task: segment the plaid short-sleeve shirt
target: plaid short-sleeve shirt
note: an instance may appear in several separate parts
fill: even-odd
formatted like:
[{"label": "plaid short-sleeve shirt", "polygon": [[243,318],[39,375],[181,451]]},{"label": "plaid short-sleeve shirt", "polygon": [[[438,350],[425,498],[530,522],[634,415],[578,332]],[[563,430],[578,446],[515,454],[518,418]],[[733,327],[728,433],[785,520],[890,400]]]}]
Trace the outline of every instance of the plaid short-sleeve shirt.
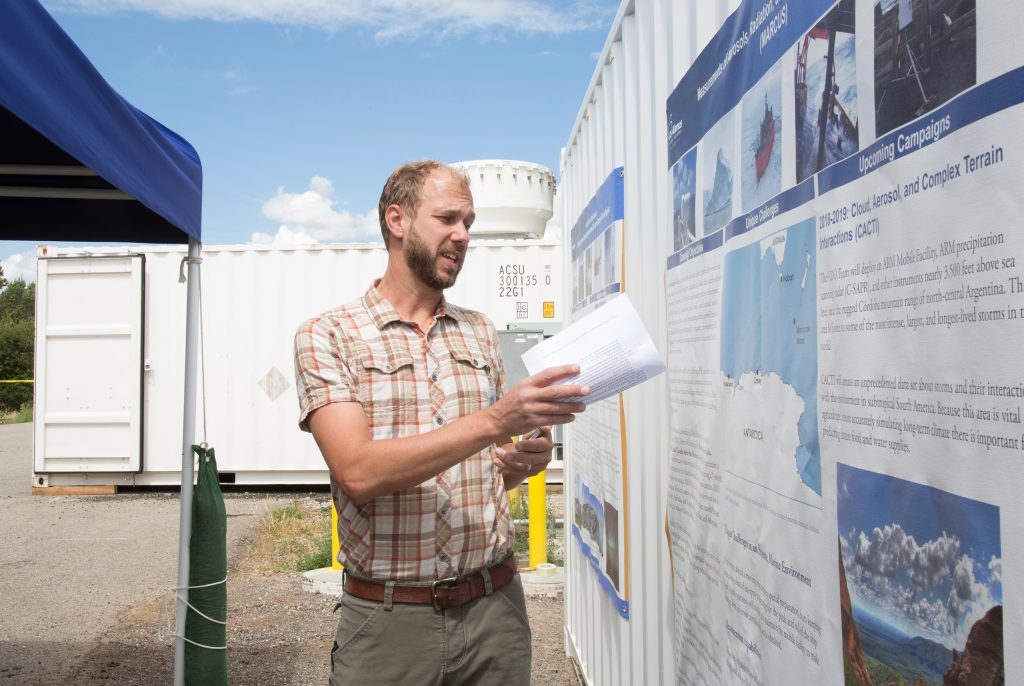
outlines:
[{"label": "plaid short-sleeve shirt", "polygon": [[[332,402],[357,402],[362,405],[374,440],[404,437],[428,432],[488,406],[504,392],[504,373],[500,345],[493,324],[482,314],[441,301],[433,324],[425,338],[414,323],[402,321],[389,302],[376,291],[376,281],[361,298],[305,322],[295,336],[295,370],[300,409],[299,427],[308,431],[309,414]],[[332,495],[337,511],[341,561],[349,571],[360,576],[401,581],[429,581],[472,572],[501,560],[512,550],[513,532],[503,480],[493,461],[493,445],[419,485],[355,506],[332,477]]]}]

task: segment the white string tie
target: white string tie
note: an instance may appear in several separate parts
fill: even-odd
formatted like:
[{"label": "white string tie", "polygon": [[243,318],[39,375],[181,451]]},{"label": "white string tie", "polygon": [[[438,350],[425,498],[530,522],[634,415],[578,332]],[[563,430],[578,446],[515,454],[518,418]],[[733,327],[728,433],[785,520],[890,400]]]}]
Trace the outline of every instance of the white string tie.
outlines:
[{"label": "white string tie", "polygon": [[[223,580],[207,584],[183,587],[171,587],[166,591],[162,600],[157,622],[157,633],[159,642],[166,644],[168,638],[180,639],[198,647],[211,650],[226,650],[226,646],[210,646],[199,643],[187,638],[183,635],[176,633],[176,626],[172,627],[171,618],[168,603],[168,598],[173,592],[175,605],[177,603],[179,591],[213,587],[226,583],[227,575]],[[222,621],[210,617],[185,600],[183,603],[201,617],[215,624],[226,625],[226,620]],[[163,634],[166,627],[167,637]]]},{"label": "white string tie", "polygon": [[201,256],[191,257],[187,255],[183,257],[179,266],[179,283],[186,283],[186,264],[194,264],[201,265],[203,259]]}]

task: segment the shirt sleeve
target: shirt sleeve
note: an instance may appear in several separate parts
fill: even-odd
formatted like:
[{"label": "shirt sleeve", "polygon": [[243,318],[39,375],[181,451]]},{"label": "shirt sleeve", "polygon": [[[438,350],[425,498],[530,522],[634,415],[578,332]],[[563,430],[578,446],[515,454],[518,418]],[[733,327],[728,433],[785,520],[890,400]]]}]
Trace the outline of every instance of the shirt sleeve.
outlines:
[{"label": "shirt sleeve", "polygon": [[506,384],[503,355],[499,337],[493,324],[488,319],[487,324],[487,333],[491,350],[492,364],[494,368],[495,377],[495,399],[500,399],[506,392]]},{"label": "shirt sleeve", "polygon": [[294,340],[295,376],[300,411],[299,426],[302,431],[309,431],[308,419],[312,412],[328,404],[337,402],[358,401],[356,392],[357,380],[342,354],[337,338],[341,328],[320,317],[306,321],[297,331]]}]

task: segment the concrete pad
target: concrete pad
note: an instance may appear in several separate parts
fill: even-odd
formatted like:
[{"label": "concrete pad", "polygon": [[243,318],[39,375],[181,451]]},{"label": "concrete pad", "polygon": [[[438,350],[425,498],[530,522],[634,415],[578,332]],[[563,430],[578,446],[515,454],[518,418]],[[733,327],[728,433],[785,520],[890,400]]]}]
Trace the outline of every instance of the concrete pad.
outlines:
[{"label": "concrete pad", "polygon": [[303,572],[301,584],[303,589],[307,592],[339,597],[343,595],[343,570],[327,567]]},{"label": "concrete pad", "polygon": [[564,568],[551,565],[538,565],[537,570],[521,572],[525,595],[529,597],[556,597],[563,593],[565,580]]}]

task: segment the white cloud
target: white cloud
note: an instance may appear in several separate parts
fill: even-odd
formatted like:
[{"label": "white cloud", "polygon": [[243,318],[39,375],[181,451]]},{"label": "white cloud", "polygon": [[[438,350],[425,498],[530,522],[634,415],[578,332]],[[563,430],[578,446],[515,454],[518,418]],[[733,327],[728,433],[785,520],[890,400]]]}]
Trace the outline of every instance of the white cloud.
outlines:
[{"label": "white cloud", "polygon": [[951,617],[958,618],[965,608],[968,601],[972,599],[976,585],[973,572],[973,562],[969,556],[963,555],[956,565],[953,575],[953,583],[949,594],[947,606]]},{"label": "white cloud", "polygon": [[220,75],[221,79],[231,84],[228,94],[232,96],[242,96],[257,91],[257,87],[249,83],[247,74],[245,70],[237,69],[225,69]]},{"label": "white cloud", "polygon": [[944,580],[959,562],[958,557],[960,553],[960,542],[957,536],[949,536],[944,531],[939,538],[926,542],[915,550],[911,566],[907,573],[912,583],[924,588],[933,588]]},{"label": "white cloud", "polygon": [[272,245],[281,247],[288,246],[300,246],[320,243],[317,239],[299,231],[293,231],[286,225],[282,225],[274,235],[259,232],[252,233],[251,242],[264,245]]},{"label": "white cloud", "polygon": [[4,277],[7,281],[12,281],[18,278],[22,278],[27,282],[35,282],[36,278],[36,256],[34,250],[22,253],[17,253],[0,259],[2,265]]},{"label": "white cloud", "polygon": [[332,180],[319,176],[313,176],[308,191],[300,193],[290,193],[279,187],[274,196],[262,204],[262,211],[265,217],[280,224],[276,235],[257,233],[252,235],[252,242],[296,245],[320,242],[382,242],[376,208],[363,213],[352,213],[346,210],[337,211]]},{"label": "white cloud", "polygon": [[890,577],[906,568],[912,558],[917,546],[912,536],[908,536],[899,524],[886,525],[884,529],[874,528],[870,539],[864,532],[860,532],[855,548],[855,559],[857,564],[875,574]]},{"label": "white cloud", "polygon": [[449,0],[438,2],[423,0],[348,0],[341,2],[333,0],[159,0],[49,0],[46,4],[55,9],[79,11],[98,14],[125,11],[147,12],[171,19],[204,19],[220,21],[258,21],[289,26],[301,26],[332,31],[351,26],[370,28],[381,40],[405,36],[487,33],[500,30],[556,34],[602,26],[609,22],[617,4],[606,0],[585,0],[568,4],[551,0]]},{"label": "white cloud", "polygon": [[988,564],[988,569],[993,587],[1000,587],[1002,583],[1002,559],[992,556]]},{"label": "white cloud", "polygon": [[970,555],[961,553],[961,542],[957,536],[944,533],[921,544],[894,522],[882,528],[874,528],[870,534],[854,529],[840,539],[841,551],[851,592],[854,596],[872,606],[910,635],[923,635],[948,647],[961,649],[972,626],[994,605],[1001,603],[1001,559],[993,556],[987,564],[978,563]]}]

